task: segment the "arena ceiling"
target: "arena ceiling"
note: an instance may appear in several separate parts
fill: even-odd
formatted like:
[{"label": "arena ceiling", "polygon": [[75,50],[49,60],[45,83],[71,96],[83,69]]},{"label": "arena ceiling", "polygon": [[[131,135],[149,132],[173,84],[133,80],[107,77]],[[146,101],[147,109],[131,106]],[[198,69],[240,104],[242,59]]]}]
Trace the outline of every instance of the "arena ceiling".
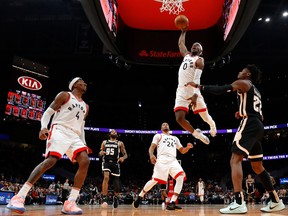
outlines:
[{"label": "arena ceiling", "polygon": [[207,62],[211,62],[216,61],[231,51],[244,34],[261,0],[246,1],[248,0],[236,0],[232,1],[220,0],[176,0],[167,2],[163,0],[141,0],[137,1],[129,0],[103,0],[99,1],[89,0],[81,0],[82,5],[91,24],[107,49],[106,51],[129,63],[164,65],[178,65],[181,58],[177,43],[180,32],[174,25],[174,20],[177,15],[182,14],[188,17],[189,21],[189,25],[186,44],[190,47],[194,41],[200,42],[204,48],[203,54]]}]

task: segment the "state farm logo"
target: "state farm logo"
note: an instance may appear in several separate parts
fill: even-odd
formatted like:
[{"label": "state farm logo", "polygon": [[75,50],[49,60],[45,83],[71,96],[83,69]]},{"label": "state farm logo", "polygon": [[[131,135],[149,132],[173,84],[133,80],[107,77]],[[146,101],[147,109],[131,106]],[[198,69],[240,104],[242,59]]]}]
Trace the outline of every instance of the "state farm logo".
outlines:
[{"label": "state farm logo", "polygon": [[19,77],[17,81],[18,81],[18,82],[21,86],[30,90],[40,90],[42,88],[42,84],[37,80],[34,78],[26,76],[22,76],[20,77]]},{"label": "state farm logo", "polygon": [[182,57],[180,52],[179,51],[175,52],[171,51],[156,51],[150,50],[149,52],[145,50],[142,50],[137,54],[141,57],[159,58],[177,58]]}]

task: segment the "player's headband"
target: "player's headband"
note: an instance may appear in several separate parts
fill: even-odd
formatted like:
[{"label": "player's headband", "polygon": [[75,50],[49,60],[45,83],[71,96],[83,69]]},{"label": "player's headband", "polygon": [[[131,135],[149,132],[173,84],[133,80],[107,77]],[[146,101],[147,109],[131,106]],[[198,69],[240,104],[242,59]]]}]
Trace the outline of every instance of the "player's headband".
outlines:
[{"label": "player's headband", "polygon": [[197,42],[193,44],[200,46],[198,47],[200,47],[201,52],[203,52],[203,48],[201,44]]},{"label": "player's headband", "polygon": [[82,79],[80,77],[76,77],[73,79],[72,80],[69,84],[69,88],[72,92],[72,88],[75,83],[80,79]]}]

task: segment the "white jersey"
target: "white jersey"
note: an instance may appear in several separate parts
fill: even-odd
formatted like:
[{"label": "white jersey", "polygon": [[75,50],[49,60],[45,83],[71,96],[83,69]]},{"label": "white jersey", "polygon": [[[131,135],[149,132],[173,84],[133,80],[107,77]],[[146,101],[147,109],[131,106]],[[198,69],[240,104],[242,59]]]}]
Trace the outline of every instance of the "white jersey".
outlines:
[{"label": "white jersey", "polygon": [[54,115],[52,120],[51,125],[62,125],[72,130],[78,134],[79,136],[81,133],[82,129],[81,129],[87,109],[86,103],[84,101],[80,101],[70,92],[68,92],[70,97],[69,98],[66,103],[61,106],[59,110],[56,111]]},{"label": "white jersey", "polygon": [[178,176],[183,175],[186,179],[186,175],[176,157],[177,151],[177,149],[181,148],[182,146],[179,139],[175,136],[171,135],[167,135],[162,133],[163,134],[155,134],[153,138],[152,143],[156,144],[157,146],[157,158],[156,162],[154,166],[152,178],[156,181],[161,184],[165,184],[166,183],[169,176],[169,174],[172,178],[177,179]]},{"label": "white jersey", "polygon": [[[178,81],[177,94],[181,95],[183,98],[187,99],[191,97],[195,92],[195,88],[189,85],[190,86],[185,86],[187,83],[192,81],[196,83],[196,84],[200,84],[200,80],[202,73],[195,73],[196,69],[196,61],[202,57],[196,56],[192,56],[189,52],[183,59],[183,60],[179,68],[178,75]],[[201,94],[198,90],[197,94],[201,96]]]},{"label": "white jersey", "polygon": [[172,135],[168,135],[161,133],[163,134],[155,134],[153,138],[152,143],[156,144],[157,146],[157,160],[162,160],[160,159],[166,160],[170,158],[176,158],[177,154],[177,149],[183,147],[178,138],[178,137]]},{"label": "white jersey", "polygon": [[204,188],[205,190],[204,182],[202,181],[198,181],[198,196],[203,196],[204,194]]},{"label": "white jersey", "polygon": [[179,68],[178,77],[178,87],[182,87],[187,83],[193,81],[197,84],[200,84],[201,73],[197,74],[195,74],[196,66],[196,61],[202,57],[196,56],[191,56],[191,54],[189,52],[184,58]]}]

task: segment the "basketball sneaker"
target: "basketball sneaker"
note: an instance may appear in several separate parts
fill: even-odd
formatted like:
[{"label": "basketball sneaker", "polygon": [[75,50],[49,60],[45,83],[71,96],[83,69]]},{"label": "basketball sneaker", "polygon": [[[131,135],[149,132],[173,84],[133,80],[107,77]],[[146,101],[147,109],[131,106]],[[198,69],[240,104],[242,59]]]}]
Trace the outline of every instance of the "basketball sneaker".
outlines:
[{"label": "basketball sneaker", "polygon": [[113,208],[117,208],[119,204],[119,201],[117,196],[113,196]]},{"label": "basketball sneaker", "polygon": [[134,200],[132,204],[134,208],[138,208],[141,200],[143,198],[139,196],[137,196],[135,200]]},{"label": "basketball sneaker", "polygon": [[201,140],[203,143],[208,145],[210,142],[209,138],[203,134],[201,130],[198,128],[196,129],[195,129],[192,135],[197,139]]},{"label": "basketball sneaker", "polygon": [[235,200],[234,202],[233,202],[229,205],[226,207],[219,210],[221,212],[219,213],[226,214],[243,214],[247,213],[247,208],[245,203],[244,201],[241,205],[237,203],[236,202]]},{"label": "basketball sneaker", "polygon": [[165,202],[163,201],[161,205],[162,206],[162,210],[165,210],[166,208]]},{"label": "basketball sneaker", "polygon": [[61,211],[63,214],[74,215],[81,215],[83,211],[78,207],[75,201],[71,201],[67,200],[64,203],[64,204]]},{"label": "basketball sneaker", "polygon": [[166,208],[168,210],[181,210],[182,208],[181,207],[176,205],[175,202],[172,202],[168,204]]},{"label": "basketball sneaker", "polygon": [[102,202],[101,207],[103,208],[107,208],[108,204],[108,200],[106,196],[105,195],[102,199]]},{"label": "basketball sneaker", "polygon": [[285,204],[284,206],[283,202],[281,198],[280,201],[277,203],[270,201],[267,206],[264,207],[260,209],[263,212],[273,212],[280,211],[284,209],[285,209]]},{"label": "basketball sneaker", "polygon": [[26,208],[24,206],[25,201],[25,197],[20,197],[22,196],[15,195],[9,202],[6,206],[6,207],[12,211],[17,213],[22,214],[26,211]]}]

